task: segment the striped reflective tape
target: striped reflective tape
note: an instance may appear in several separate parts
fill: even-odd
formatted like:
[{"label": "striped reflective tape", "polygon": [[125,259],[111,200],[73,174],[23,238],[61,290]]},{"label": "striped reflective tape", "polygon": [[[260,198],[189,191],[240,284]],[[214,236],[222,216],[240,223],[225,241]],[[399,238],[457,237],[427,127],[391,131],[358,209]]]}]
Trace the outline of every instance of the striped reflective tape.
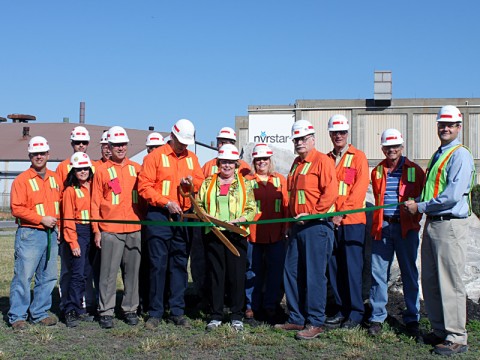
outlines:
[{"label": "striped reflective tape", "polygon": [[165,167],[170,167],[169,160],[166,154],[162,154],[162,166]]},{"label": "striped reflective tape", "polygon": [[347,194],[347,190],[348,186],[344,181],[340,181],[339,183],[339,187],[338,194],[342,196],[346,196]]},{"label": "striped reflective tape", "polygon": [[379,179],[383,178],[384,169],[383,165],[379,165],[377,168],[376,177],[376,179]]},{"label": "striped reflective tape", "polygon": [[116,169],[113,167],[109,167],[107,170],[109,174],[110,180],[112,180],[116,178],[117,178],[117,176]]},{"label": "striped reflective tape", "polygon": [[36,204],[36,208],[37,214],[41,216],[45,216],[45,212],[44,205],[42,204]]},{"label": "striped reflective tape", "polygon": [[70,170],[72,169],[72,167],[69,163],[67,166],[67,173],[71,171]]},{"label": "striped reflective tape", "polygon": [[129,169],[130,176],[135,177],[137,177],[137,174],[134,166],[132,165],[128,165],[128,169]]},{"label": "striped reflective tape", "polygon": [[335,212],[335,204],[334,204],[329,208],[330,209],[326,212],[329,213]]},{"label": "striped reflective tape", "polygon": [[302,175],[306,175],[308,172],[311,166],[311,163],[307,162],[303,167],[300,173]]},{"label": "striped reflective tape", "polygon": [[77,188],[75,188],[75,191],[77,198],[84,198],[85,196],[81,189]]},{"label": "striped reflective tape", "polygon": [[39,191],[39,187],[36,181],[36,179],[29,179],[29,182],[33,192]]},{"label": "striped reflective tape", "polygon": [[304,190],[298,190],[297,193],[298,200],[297,201],[299,205],[303,205],[306,204],[306,199]]},{"label": "striped reflective tape", "polygon": [[298,163],[294,165],[289,175],[292,176],[293,176],[298,166]]},{"label": "striped reflective tape", "polygon": [[55,179],[55,177],[50,176],[49,179],[49,181],[51,189],[57,189],[59,188]]},{"label": "striped reflective tape", "polygon": [[187,157],[186,159],[187,165],[189,170],[193,170],[193,159],[191,157]]},{"label": "striped reflective tape", "polygon": [[120,202],[119,194],[114,194],[116,193],[112,192],[112,205],[118,205]]},{"label": "striped reflective tape", "polygon": [[257,213],[260,213],[261,211],[261,202],[260,200],[256,200]]},{"label": "striped reflective tape", "polygon": [[409,168],[408,167],[407,174],[407,178],[408,182],[410,182],[414,183],[415,181],[416,176],[415,172],[415,168],[413,167]]},{"label": "striped reflective tape", "polygon": [[216,174],[218,171],[218,167],[217,165],[213,165],[211,169],[211,175]]},{"label": "striped reflective tape", "polygon": [[57,215],[61,214],[60,213],[60,202],[58,201],[54,201],[55,213]]},{"label": "striped reflective tape", "polygon": [[132,203],[134,204],[138,204],[138,191],[136,190],[132,190]]},{"label": "striped reflective tape", "polygon": [[280,187],[280,179],[277,177],[273,177],[272,180],[273,185],[277,188]]},{"label": "striped reflective tape", "polygon": [[281,201],[282,203],[281,199],[276,199],[275,202],[275,212],[279,212],[277,213],[281,212]]},{"label": "striped reflective tape", "polygon": [[259,186],[256,180],[251,180],[251,187],[254,189],[258,189],[259,187]]},{"label": "striped reflective tape", "polygon": [[353,156],[355,155],[351,154],[347,154],[346,153],[345,158],[343,166],[349,168],[350,168],[353,160]]},{"label": "striped reflective tape", "polygon": [[90,219],[89,216],[89,210],[81,210],[80,215],[81,215],[82,223],[83,224],[88,224],[89,222],[85,220],[89,220]]},{"label": "striped reflective tape", "polygon": [[162,183],[162,194],[163,196],[167,196],[171,193],[170,192],[171,181],[167,180],[164,180]]}]

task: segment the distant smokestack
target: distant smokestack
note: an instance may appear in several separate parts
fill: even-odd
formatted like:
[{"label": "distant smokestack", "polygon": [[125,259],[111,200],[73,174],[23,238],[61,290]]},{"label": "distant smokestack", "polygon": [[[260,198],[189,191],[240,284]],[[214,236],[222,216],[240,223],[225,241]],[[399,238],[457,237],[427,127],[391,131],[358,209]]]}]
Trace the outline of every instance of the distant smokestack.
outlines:
[{"label": "distant smokestack", "polygon": [[85,122],[85,102],[80,102],[80,117],[79,122],[80,124],[84,124]]},{"label": "distant smokestack", "polygon": [[148,130],[150,131],[154,131],[154,126],[149,126]]}]

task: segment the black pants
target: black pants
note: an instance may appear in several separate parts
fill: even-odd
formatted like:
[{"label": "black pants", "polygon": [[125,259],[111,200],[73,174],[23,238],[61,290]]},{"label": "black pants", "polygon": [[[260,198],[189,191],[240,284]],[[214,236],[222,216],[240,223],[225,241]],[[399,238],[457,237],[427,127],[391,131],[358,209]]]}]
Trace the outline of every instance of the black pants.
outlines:
[{"label": "black pants", "polygon": [[211,319],[222,321],[223,319],[224,298],[227,290],[231,303],[230,309],[231,313],[231,320],[242,320],[245,295],[246,251],[247,253],[247,239],[237,234],[226,231],[223,233],[234,245],[240,254],[238,258],[211,232],[206,235],[206,243],[207,257],[211,290],[211,302],[212,308]]}]

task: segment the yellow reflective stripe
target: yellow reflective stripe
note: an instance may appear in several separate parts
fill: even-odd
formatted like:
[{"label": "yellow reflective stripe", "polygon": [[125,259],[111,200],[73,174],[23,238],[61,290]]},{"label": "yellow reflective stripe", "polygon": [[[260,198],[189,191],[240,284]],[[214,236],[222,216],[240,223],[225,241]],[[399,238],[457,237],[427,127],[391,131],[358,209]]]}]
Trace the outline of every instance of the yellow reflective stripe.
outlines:
[{"label": "yellow reflective stripe", "polygon": [[352,162],[353,160],[353,156],[355,155],[351,154],[347,154],[346,153],[345,158],[343,166],[348,168],[351,167]]},{"label": "yellow reflective stripe", "polygon": [[170,189],[171,181],[168,180],[164,180],[162,183],[162,195],[164,196],[168,196],[170,193]]},{"label": "yellow reflective stripe", "polygon": [[339,187],[338,194],[342,196],[346,196],[347,194],[347,190],[348,186],[347,185],[344,181],[340,181],[339,183]]},{"label": "yellow reflective stripe", "polygon": [[298,204],[300,205],[302,205],[306,204],[306,199],[304,190],[298,190],[297,194],[298,196]]},{"label": "yellow reflective stripe", "polygon": [[89,220],[89,211],[87,210],[81,210],[81,214],[82,224],[89,224],[87,223],[89,222],[84,220]]},{"label": "yellow reflective stripe", "polygon": [[134,204],[138,204],[138,191],[136,190],[132,190],[132,203]]},{"label": "yellow reflective stripe", "polygon": [[186,159],[187,165],[189,170],[193,170],[193,159],[191,157],[187,157]]},{"label": "yellow reflective stripe", "polygon": [[44,205],[42,204],[37,204],[36,207],[37,214],[41,216],[45,216],[45,214]]},{"label": "yellow reflective stripe", "polygon": [[170,167],[169,160],[166,154],[162,154],[162,163],[163,167]]},{"label": "yellow reflective stripe", "polygon": [[327,212],[328,213],[335,212],[335,204],[333,204]]},{"label": "yellow reflective stripe", "polygon": [[76,191],[77,198],[82,198],[84,197],[84,193],[80,190],[82,189],[76,188],[75,189],[75,193]]},{"label": "yellow reflective stripe", "polygon": [[120,201],[119,197],[119,193],[117,196],[113,191],[112,193],[112,205],[118,205]]},{"label": "yellow reflective stripe", "polygon": [[67,166],[67,173],[70,172],[70,171],[72,167],[69,163]]},{"label": "yellow reflective stripe", "polygon": [[39,191],[39,187],[36,181],[36,179],[29,179],[29,182],[33,192],[38,191]]},{"label": "yellow reflective stripe", "polygon": [[51,189],[57,189],[58,187],[58,186],[54,177],[50,176],[49,179],[49,181]]},{"label": "yellow reflective stripe", "polygon": [[54,201],[55,213],[57,215],[59,215],[60,211],[60,202],[58,201]]},{"label": "yellow reflective stripe", "polygon": [[134,166],[132,165],[128,165],[130,175],[133,177],[137,177],[137,174]]},{"label": "yellow reflective stripe", "polygon": [[256,200],[257,213],[260,213],[261,211],[261,204],[260,200]]},{"label": "yellow reflective stripe", "polygon": [[411,183],[415,182],[415,168],[413,167],[409,168],[408,169],[407,174],[407,178],[408,182],[413,182]]},{"label": "yellow reflective stripe", "polygon": [[376,179],[381,179],[383,176],[384,169],[383,165],[379,165],[377,168]]},{"label": "yellow reflective stripe", "polygon": [[110,178],[110,180],[114,180],[112,179],[117,178],[117,174],[115,168],[113,167],[109,167],[107,170],[109,174]]},{"label": "yellow reflective stripe", "polygon": [[218,167],[217,165],[213,165],[211,169],[211,175],[216,174],[218,171]]},{"label": "yellow reflective stripe", "polygon": [[273,177],[272,180],[273,184],[276,188],[280,187],[280,179],[277,177]]},{"label": "yellow reflective stripe", "polygon": [[259,188],[258,184],[256,180],[251,180],[251,185],[253,189],[257,189]]},{"label": "yellow reflective stripe", "polygon": [[290,176],[294,176],[293,175],[295,171],[298,166],[298,163],[294,165],[290,173]]},{"label": "yellow reflective stripe", "polygon": [[92,172],[94,175],[95,173],[95,166],[93,165],[91,166]]},{"label": "yellow reflective stripe", "polygon": [[275,202],[275,212],[281,212],[281,199],[276,199]]},{"label": "yellow reflective stripe", "polygon": [[305,175],[307,174],[311,165],[311,163],[307,162],[303,167],[300,173],[300,174]]}]

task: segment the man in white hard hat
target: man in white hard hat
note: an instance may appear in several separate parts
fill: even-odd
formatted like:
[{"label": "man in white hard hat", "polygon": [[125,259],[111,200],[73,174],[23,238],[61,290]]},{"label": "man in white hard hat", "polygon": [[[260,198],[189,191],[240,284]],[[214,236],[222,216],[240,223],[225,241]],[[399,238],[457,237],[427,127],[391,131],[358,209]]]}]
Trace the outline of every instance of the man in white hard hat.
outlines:
[{"label": "man in white hard hat", "polygon": [[148,135],[147,138],[146,142],[147,152],[149,154],[155,149],[165,144],[164,138],[161,134],[157,132],[153,132]]},{"label": "man in white hard hat", "polygon": [[[286,253],[284,276],[284,284],[289,314],[288,321],[284,324],[278,324],[274,327],[288,331],[297,330],[296,339],[310,340],[324,332],[325,311],[327,295],[327,286],[326,269],[332,250],[334,239],[333,224],[327,217],[313,220],[293,223]],[[309,215],[333,212],[335,208],[335,201],[338,195],[338,183],[333,162],[324,154],[315,149],[315,130],[311,123],[305,120],[298,120],[293,124],[291,137],[294,143],[295,150],[299,156],[295,159],[287,179],[287,184],[289,192],[289,211],[291,216],[298,218]]]},{"label": "man in white hard hat", "polygon": [[102,134],[100,142],[101,158],[98,160],[93,162],[94,165],[98,167],[99,166],[106,162],[110,159],[111,153],[110,148],[108,142],[108,130],[104,130]]},{"label": "man in white hard hat", "polygon": [[[36,136],[30,139],[28,146],[29,157],[31,164],[30,168],[19,175],[12,183],[10,207],[18,225],[15,240],[15,251],[14,274],[10,288],[10,308],[8,314],[9,322],[15,331],[26,330],[28,314],[30,322],[46,326],[57,324],[57,319],[48,313],[52,303],[52,292],[55,286],[57,278],[57,231],[56,227],[59,214],[60,189],[57,175],[46,167],[50,149],[46,139],[40,136]],[[34,277],[33,300],[31,303],[31,281]]]},{"label": "man in white hard hat", "polygon": [[92,194],[92,219],[118,220],[114,223],[92,222],[92,229],[96,246],[101,248],[101,257],[99,287],[99,303],[98,312],[100,316],[99,323],[101,327],[105,329],[112,328],[115,305],[117,273],[121,267],[123,272],[124,293],[121,306],[125,322],[129,325],[138,325],[137,311],[139,303],[138,279],[141,256],[141,224],[126,224],[124,220],[138,221],[143,219],[144,206],[142,206],[142,199],[138,196],[137,183],[137,176],[141,167],[138,163],[131,161],[127,156],[129,139],[126,130],[119,126],[114,126],[108,130],[108,140],[112,156],[106,163],[98,168],[94,176]]},{"label": "man in white hard hat", "polygon": [[[329,261],[328,270],[329,281],[334,295],[337,313],[325,320],[326,327],[334,327],[352,328],[360,325],[363,321],[364,307],[362,292],[362,279],[366,216],[364,212],[333,216],[333,222],[335,226],[335,239],[332,256]],[[349,122],[343,114],[335,114],[328,120],[328,130],[333,146],[333,150],[327,154],[334,164],[339,185],[337,191],[338,195],[335,206],[337,212],[347,211],[364,207],[365,198],[369,183],[369,171],[368,162],[365,154],[348,142]]]},{"label": "man in white hard hat", "polygon": [[[180,192],[181,187],[186,193],[192,191],[197,192],[204,178],[196,155],[187,149],[188,145],[194,144],[195,127],[189,119],[180,119],[172,127],[169,142],[146,156],[139,177],[139,194],[148,202],[147,220],[167,222],[171,219],[179,221],[182,213],[191,210],[192,205],[189,197],[183,197]],[[150,283],[149,318],[144,326],[148,329],[154,329],[159,325],[164,313],[164,304],[168,301],[170,312],[168,320],[178,326],[189,326],[188,320],[184,315],[185,304],[184,295],[188,281],[187,264],[190,246],[190,232],[187,227],[155,226],[146,225],[146,234],[150,263]],[[164,291],[167,283],[170,287],[169,291]],[[165,293],[169,294],[168,299],[164,299]],[[193,184],[193,189],[190,188],[189,183]]]},{"label": "man in white hard hat", "polygon": [[386,307],[388,300],[388,283],[390,275],[390,270],[395,254],[398,261],[402,279],[404,299],[406,308],[403,313],[403,320],[409,335],[419,339],[419,314],[420,308],[418,274],[416,263],[418,251],[421,214],[410,215],[404,207],[397,204],[407,200],[417,198],[422,192],[425,176],[423,169],[402,155],[404,140],[401,133],[396,129],[386,129],[381,136],[381,144],[385,159],[374,168],[371,174],[372,189],[375,200],[375,206],[393,205],[373,212],[372,237],[372,282],[369,299],[372,310],[368,332],[371,336],[376,336],[381,333],[384,322],[388,315]]},{"label": "man in white hard hat", "polygon": [[467,247],[468,218],[471,213],[470,194],[476,174],[472,156],[468,148],[462,146],[458,138],[462,127],[462,113],[454,106],[448,105],[441,108],[437,116],[437,132],[441,145],[431,158],[427,168],[426,183],[419,202],[410,199],[404,204],[411,214],[423,213],[427,215],[422,239],[421,258],[422,287],[426,309],[433,332],[424,337],[424,342],[435,345],[434,352],[441,355],[450,355],[468,351],[466,324],[466,292],[462,277],[464,272]]}]

